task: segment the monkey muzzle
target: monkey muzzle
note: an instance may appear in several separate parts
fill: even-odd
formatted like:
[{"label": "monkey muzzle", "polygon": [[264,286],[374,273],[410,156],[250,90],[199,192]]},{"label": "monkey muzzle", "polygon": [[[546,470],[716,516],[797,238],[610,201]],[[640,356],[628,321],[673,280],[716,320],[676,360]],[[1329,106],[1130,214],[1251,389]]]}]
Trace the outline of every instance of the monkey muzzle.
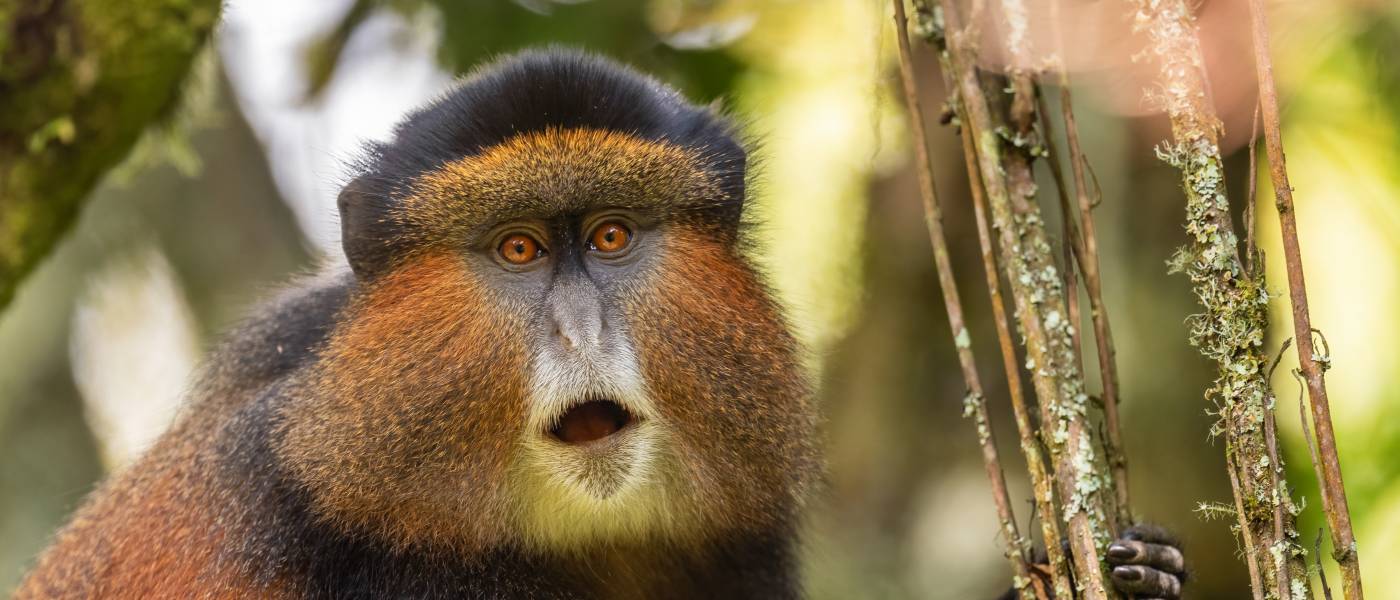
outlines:
[{"label": "monkey muzzle", "polygon": [[550,430],[551,435],[564,443],[576,445],[586,444],[607,438],[634,424],[639,419],[619,403],[606,399],[592,399],[574,405],[567,409]]}]

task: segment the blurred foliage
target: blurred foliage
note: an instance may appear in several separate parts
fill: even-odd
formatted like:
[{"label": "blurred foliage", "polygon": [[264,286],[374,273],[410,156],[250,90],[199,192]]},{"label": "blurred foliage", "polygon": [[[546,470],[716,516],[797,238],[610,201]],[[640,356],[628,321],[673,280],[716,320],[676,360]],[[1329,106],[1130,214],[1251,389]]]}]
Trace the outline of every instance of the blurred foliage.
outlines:
[{"label": "blurred foliage", "polygon": [[[728,92],[743,66],[722,47],[680,49],[666,42],[666,31],[658,31],[650,16],[651,0],[614,0],[595,2],[560,0],[473,1],[447,0],[355,0],[336,27],[311,46],[307,56],[311,96],[317,94],[332,77],[346,41],[377,6],[386,6],[412,17],[430,10],[432,19],[440,28],[439,59],[443,67],[454,73],[464,73],[493,56],[524,48],[552,45],[577,46],[610,55],[660,76],[693,97],[707,102]],[[694,2],[694,8],[702,9],[711,2]],[[670,20],[680,22],[683,15],[671,15]],[[692,6],[677,6],[683,12]]]}]

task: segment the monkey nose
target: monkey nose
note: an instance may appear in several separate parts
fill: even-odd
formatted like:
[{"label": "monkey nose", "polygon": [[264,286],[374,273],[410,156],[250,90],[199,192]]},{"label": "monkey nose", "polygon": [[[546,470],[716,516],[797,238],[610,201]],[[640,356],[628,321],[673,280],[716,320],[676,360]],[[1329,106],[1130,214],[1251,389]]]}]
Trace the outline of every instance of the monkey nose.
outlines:
[{"label": "monkey nose", "polygon": [[549,313],[553,331],[565,351],[583,351],[595,348],[599,345],[603,326],[603,312],[597,289],[591,285],[577,280],[571,280],[563,283],[550,292]]},{"label": "monkey nose", "polygon": [[566,351],[581,351],[593,348],[599,345],[601,334],[601,320],[596,313],[582,313],[575,311],[562,311],[554,316],[554,335]]},{"label": "monkey nose", "polygon": [[567,330],[557,325],[554,332],[556,338],[559,340],[565,350],[572,351],[586,344],[585,340],[580,339],[578,332],[571,329]]}]

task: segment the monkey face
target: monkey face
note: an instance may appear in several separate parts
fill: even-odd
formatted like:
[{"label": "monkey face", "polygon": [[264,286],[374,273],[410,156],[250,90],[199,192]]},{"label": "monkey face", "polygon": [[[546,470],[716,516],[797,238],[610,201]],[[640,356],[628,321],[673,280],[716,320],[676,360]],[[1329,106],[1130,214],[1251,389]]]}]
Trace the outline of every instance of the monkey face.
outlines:
[{"label": "monkey face", "polygon": [[420,176],[386,217],[393,225],[383,266],[361,272],[362,288],[304,386],[300,401],[286,410],[282,455],[325,519],[399,540],[459,545],[511,545],[575,551],[597,544],[658,540],[682,543],[750,528],[768,528],[789,517],[817,468],[811,444],[814,415],[795,346],[771,297],[736,248],[734,223],[714,217],[730,200],[692,151],[615,132],[566,129],[524,134]]}]

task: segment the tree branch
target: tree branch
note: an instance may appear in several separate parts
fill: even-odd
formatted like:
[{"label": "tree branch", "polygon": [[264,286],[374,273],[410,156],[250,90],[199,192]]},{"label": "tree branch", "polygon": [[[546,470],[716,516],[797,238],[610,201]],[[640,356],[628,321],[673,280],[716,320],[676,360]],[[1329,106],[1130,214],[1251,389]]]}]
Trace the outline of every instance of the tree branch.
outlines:
[{"label": "tree branch", "polygon": [[1330,414],[1330,407],[1324,380],[1324,368],[1319,363],[1312,339],[1314,329],[1311,324],[1292,193],[1288,179],[1282,143],[1277,94],[1273,78],[1266,17],[1262,0],[1250,0],[1251,26],[1267,153],[1280,223],[1289,287],[1289,294],[1299,363],[1306,382],[1320,462],[1320,487],[1322,503],[1333,545],[1333,557],[1338,563],[1342,574],[1343,596],[1348,600],[1359,600],[1363,597],[1357,549],[1348,507]]},{"label": "tree branch", "polygon": [[1160,101],[1171,119],[1173,143],[1158,149],[1159,156],[1181,170],[1186,196],[1186,228],[1191,240],[1173,259],[1173,269],[1187,273],[1205,312],[1191,317],[1191,343],[1217,363],[1217,378],[1207,394],[1219,411],[1220,419],[1212,433],[1224,436],[1231,478],[1240,512],[1241,534],[1252,554],[1246,558],[1260,575],[1253,583],[1256,594],[1301,600],[1310,598],[1302,549],[1297,543],[1295,517],[1278,455],[1269,450],[1267,415],[1273,410],[1263,347],[1267,322],[1267,294],[1261,274],[1249,272],[1241,261],[1224,180],[1224,170],[1218,142],[1219,122],[1207,96],[1204,63],[1192,16],[1184,0],[1139,0],[1134,27],[1148,34],[1154,59],[1159,62]]},{"label": "tree branch", "polygon": [[[951,0],[939,1],[951,70],[946,74],[955,85],[962,124],[972,136],[983,188],[999,239],[1003,269],[1009,282],[1027,352],[1027,366],[1039,399],[1043,429],[1039,432],[1050,452],[1055,484],[1063,505],[1060,513],[1068,526],[1068,537],[1082,598],[1110,598],[1113,592],[1107,587],[1100,554],[1112,538],[1104,507],[1104,491],[1113,483],[1097,471],[1098,462],[1087,420],[1088,402],[1075,353],[1062,285],[1035,197],[1035,190],[1026,147],[1009,148],[1005,151],[975,67],[976,49]],[[1010,119],[1015,126],[1011,146],[1022,146],[1025,138],[1018,134],[1034,124],[1034,87],[1013,96]],[[927,0],[915,3],[926,13],[934,14]],[[1014,76],[1013,89],[1025,81]]]},{"label": "tree branch", "polygon": [[0,11],[0,308],[8,303],[21,279],[41,260],[77,217],[83,199],[106,171],[124,158],[148,125],[172,111],[183,79],[216,23],[221,3],[217,0],[127,0],[116,2],[20,1],[17,7]]},{"label": "tree branch", "polygon": [[926,130],[918,97],[907,33],[908,25],[902,0],[893,0],[902,88],[915,140],[916,167],[926,222],[946,310],[964,380],[968,387],[965,412],[974,418],[985,470],[991,486],[1005,546],[1005,554],[1012,566],[1016,588],[1023,597],[1033,598],[1026,554],[1028,546],[1019,533],[989,419],[986,401],[972,349],[970,334],[965,324],[959,295],[947,247],[926,138]]}]

